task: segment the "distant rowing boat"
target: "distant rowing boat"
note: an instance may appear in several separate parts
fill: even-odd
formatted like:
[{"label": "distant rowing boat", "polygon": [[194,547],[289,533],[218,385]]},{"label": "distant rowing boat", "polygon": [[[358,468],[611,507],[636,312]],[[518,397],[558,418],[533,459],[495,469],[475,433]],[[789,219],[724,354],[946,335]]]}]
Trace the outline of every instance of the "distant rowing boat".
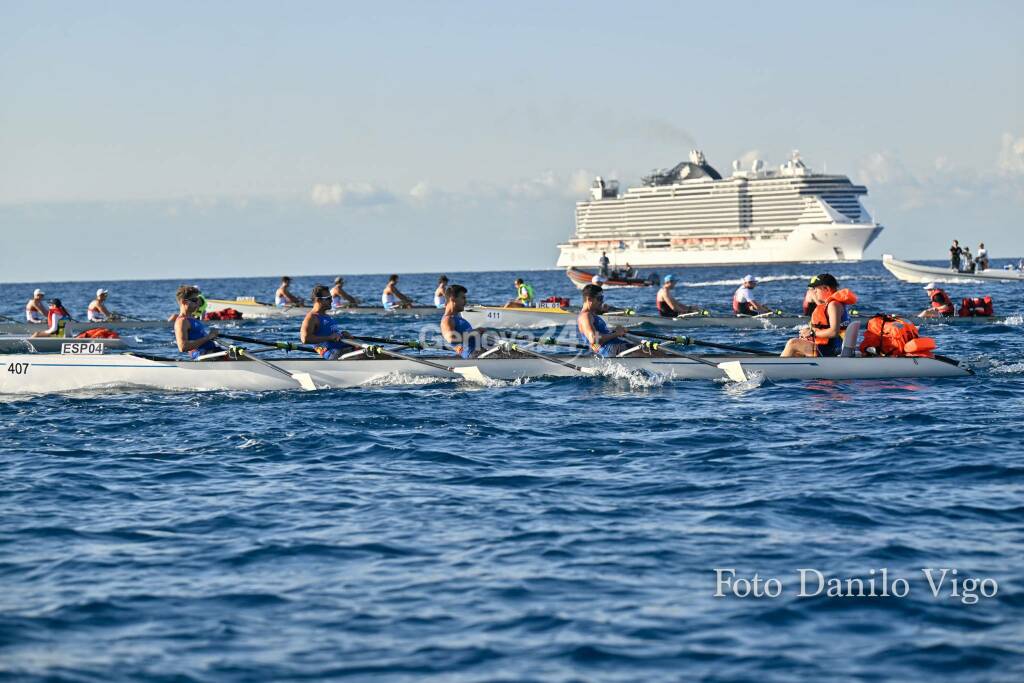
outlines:
[{"label": "distant rowing boat", "polygon": [[[620,277],[614,278],[608,277],[603,279],[601,285],[603,289],[646,287],[651,286],[656,283],[649,279],[641,278],[630,278]],[[592,283],[596,273],[590,272],[571,267],[566,270],[566,275],[579,290],[587,285]]]},{"label": "distant rowing boat", "polygon": [[99,353],[105,350],[122,349],[127,348],[125,341],[117,338],[82,339],[53,337],[0,336],[0,354],[44,352],[57,353],[78,353],[84,350],[90,350],[94,353]]},{"label": "distant rowing boat", "polygon": [[[83,331],[101,327],[120,332],[125,330],[164,329],[170,331],[172,327],[172,322],[165,320],[120,320],[107,322],[86,322],[82,321],[68,322],[65,327],[67,336],[73,336]],[[39,324],[12,322],[0,322],[0,334],[29,334],[47,329],[45,324]]]},{"label": "distant rowing boat", "polygon": [[[252,297],[239,297],[235,300],[207,299],[207,310],[212,312],[224,310],[230,308],[240,312],[244,318],[303,318],[312,308],[307,306],[289,306],[279,307],[270,303],[257,301]],[[330,310],[329,314],[334,316],[355,315],[395,315],[400,316],[439,315],[443,310],[432,306],[421,306],[386,310],[381,306],[361,306],[357,307],[344,307]]]},{"label": "distant rowing boat", "polygon": [[[138,389],[185,391],[241,390],[256,391],[294,389],[299,386],[286,375],[252,361],[193,362],[154,358],[132,354],[92,355],[55,355],[23,354],[0,357],[0,394],[40,394],[88,389],[123,387]],[[710,355],[701,357],[713,363],[740,361],[747,372],[761,373],[769,380],[835,380],[961,377],[970,376],[971,371],[950,360],[935,358],[792,358]],[[318,388],[347,388],[374,382],[410,383],[419,378],[458,379],[449,372],[408,359],[323,361],[306,359],[273,361],[284,373],[309,373]],[[608,359],[551,354],[553,358],[597,371],[613,365],[662,375],[669,379],[723,379],[723,370],[687,358],[636,356]],[[560,364],[535,358],[511,358],[463,359],[421,356],[432,361],[459,368],[477,367],[487,379],[504,380],[549,376],[577,376],[577,371]]]},{"label": "distant rowing boat", "polygon": [[960,272],[947,268],[922,265],[895,259],[890,254],[884,254],[882,260],[882,265],[899,280],[912,283],[942,282],[947,283],[967,283],[979,281],[995,281],[1024,282],[1024,271],[1016,270],[989,269],[972,273],[968,272]]}]

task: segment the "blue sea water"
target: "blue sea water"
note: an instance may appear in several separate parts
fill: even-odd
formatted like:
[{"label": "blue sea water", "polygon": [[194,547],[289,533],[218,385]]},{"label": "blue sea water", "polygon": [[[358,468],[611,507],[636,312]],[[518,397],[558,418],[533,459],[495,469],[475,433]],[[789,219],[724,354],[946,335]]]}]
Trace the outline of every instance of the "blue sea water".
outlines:
[{"label": "blue sea water", "polygon": [[[1024,465],[1021,454],[1024,399],[1024,323],[1016,317],[1008,323],[968,327],[926,325],[942,353],[970,362],[977,375],[967,379],[768,383],[746,386],[707,382],[660,382],[631,377],[541,379],[479,388],[448,382],[317,392],[218,393],[98,392],[0,400],[0,675],[9,680],[128,681],[378,680],[511,681],[836,681],[919,680],[1014,681],[1024,679]],[[99,284],[109,288],[113,308],[150,318],[171,313],[177,280],[41,284],[80,313]],[[876,262],[827,267],[860,295],[862,310],[913,311],[928,304],[920,286],[897,282]],[[724,311],[744,268],[683,269],[680,298]],[[773,306],[797,309],[808,277],[826,267],[803,264],[757,268],[760,296]],[[800,596],[799,568],[843,579],[888,579],[889,597]],[[716,597],[716,569],[780,580],[779,597]],[[1019,284],[948,285],[952,297],[991,293],[999,313],[1024,313]],[[511,298],[513,273],[459,273],[475,301]],[[780,350],[790,330],[701,331],[705,339]],[[200,281],[210,296],[273,295],[275,278]],[[365,318],[351,324],[358,332],[414,336],[428,320]],[[540,295],[577,296],[562,272],[527,273]],[[15,317],[37,283],[0,286],[1,313]],[[609,292],[610,302],[650,310],[655,290]],[[299,321],[249,325],[245,333],[294,339]],[[402,276],[404,291],[428,301],[437,274]],[[377,300],[383,276],[352,276],[349,290]],[[171,340],[163,332],[138,334],[139,343],[169,354]],[[964,598],[964,578],[985,579],[990,597]],[[922,571],[950,569],[936,597]],[[304,292],[324,277],[296,277],[296,291]],[[909,587],[904,598],[890,594],[899,579]]]}]

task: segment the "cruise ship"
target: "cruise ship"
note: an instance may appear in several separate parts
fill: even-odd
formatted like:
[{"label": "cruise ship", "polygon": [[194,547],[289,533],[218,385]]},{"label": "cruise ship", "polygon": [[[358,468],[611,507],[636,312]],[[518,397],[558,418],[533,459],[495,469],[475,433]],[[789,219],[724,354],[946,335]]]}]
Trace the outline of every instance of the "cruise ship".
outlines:
[{"label": "cruise ship", "polygon": [[689,160],[669,169],[660,169],[642,179],[642,186],[630,188],[620,195],[618,182],[597,178],[591,187],[591,199],[576,203],[576,236],[560,246],[559,267],[596,267],[604,251],[613,264],[640,267],[825,261],[856,261],[863,258],[864,250],[882,230],[859,201],[868,189],[852,183],[847,176],[811,172],[795,150],[790,159],[776,170],[766,168],[764,162],[756,159],[749,170],[742,169],[739,161],[733,162],[733,173],[727,179],[707,163],[701,151],[691,151]]}]

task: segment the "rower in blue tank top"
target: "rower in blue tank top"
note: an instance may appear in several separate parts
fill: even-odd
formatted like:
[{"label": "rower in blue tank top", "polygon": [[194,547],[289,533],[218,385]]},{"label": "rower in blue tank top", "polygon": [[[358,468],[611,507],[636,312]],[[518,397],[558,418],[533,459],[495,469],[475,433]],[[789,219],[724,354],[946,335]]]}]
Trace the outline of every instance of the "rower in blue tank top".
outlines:
[{"label": "rower in blue tank top", "polygon": [[325,285],[316,285],[312,292],[313,309],[305,315],[300,331],[300,340],[306,344],[313,344],[322,358],[329,360],[337,359],[342,354],[355,349],[352,345],[341,342],[343,338],[352,338],[349,334],[339,329],[336,321],[327,314],[332,302],[332,296],[330,291]]},{"label": "rower in blue tank top", "polygon": [[463,285],[454,284],[449,286],[445,293],[446,302],[445,311],[440,323],[440,329],[445,340],[461,358],[470,358],[484,348],[481,336],[487,332],[486,328],[475,328],[460,315],[466,305],[467,290]]},{"label": "rower in blue tank top", "polygon": [[214,341],[220,333],[216,330],[208,331],[205,325],[193,316],[201,303],[200,291],[194,285],[182,285],[177,291],[176,295],[179,305],[179,312],[174,322],[174,329],[177,346],[180,352],[188,354],[193,361],[205,354],[217,352],[220,348]]},{"label": "rower in blue tank top", "polygon": [[583,305],[577,319],[577,329],[581,342],[587,344],[596,355],[604,357],[614,356],[629,348],[630,344],[621,339],[627,332],[621,325],[610,331],[606,323],[597,313],[603,308],[603,290],[599,285],[591,284],[583,287]]}]

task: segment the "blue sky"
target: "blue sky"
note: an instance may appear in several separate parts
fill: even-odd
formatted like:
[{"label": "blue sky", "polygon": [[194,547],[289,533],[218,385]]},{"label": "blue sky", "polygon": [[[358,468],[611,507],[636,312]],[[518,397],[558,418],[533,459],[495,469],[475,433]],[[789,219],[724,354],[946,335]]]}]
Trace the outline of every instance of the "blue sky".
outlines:
[{"label": "blue sky", "polygon": [[571,235],[574,204],[596,173],[632,184],[652,168],[670,166],[698,147],[722,171],[735,159],[762,158],[775,166],[798,148],[810,167],[848,174],[869,187],[867,206],[887,228],[868,254],[940,258],[950,240],[985,241],[995,255],[1024,256],[1024,121],[1021,28],[1024,4],[1015,2],[945,3],[537,3],[139,3],[7,2],[0,5],[0,281],[297,273],[506,269],[553,267],[557,243]]}]

